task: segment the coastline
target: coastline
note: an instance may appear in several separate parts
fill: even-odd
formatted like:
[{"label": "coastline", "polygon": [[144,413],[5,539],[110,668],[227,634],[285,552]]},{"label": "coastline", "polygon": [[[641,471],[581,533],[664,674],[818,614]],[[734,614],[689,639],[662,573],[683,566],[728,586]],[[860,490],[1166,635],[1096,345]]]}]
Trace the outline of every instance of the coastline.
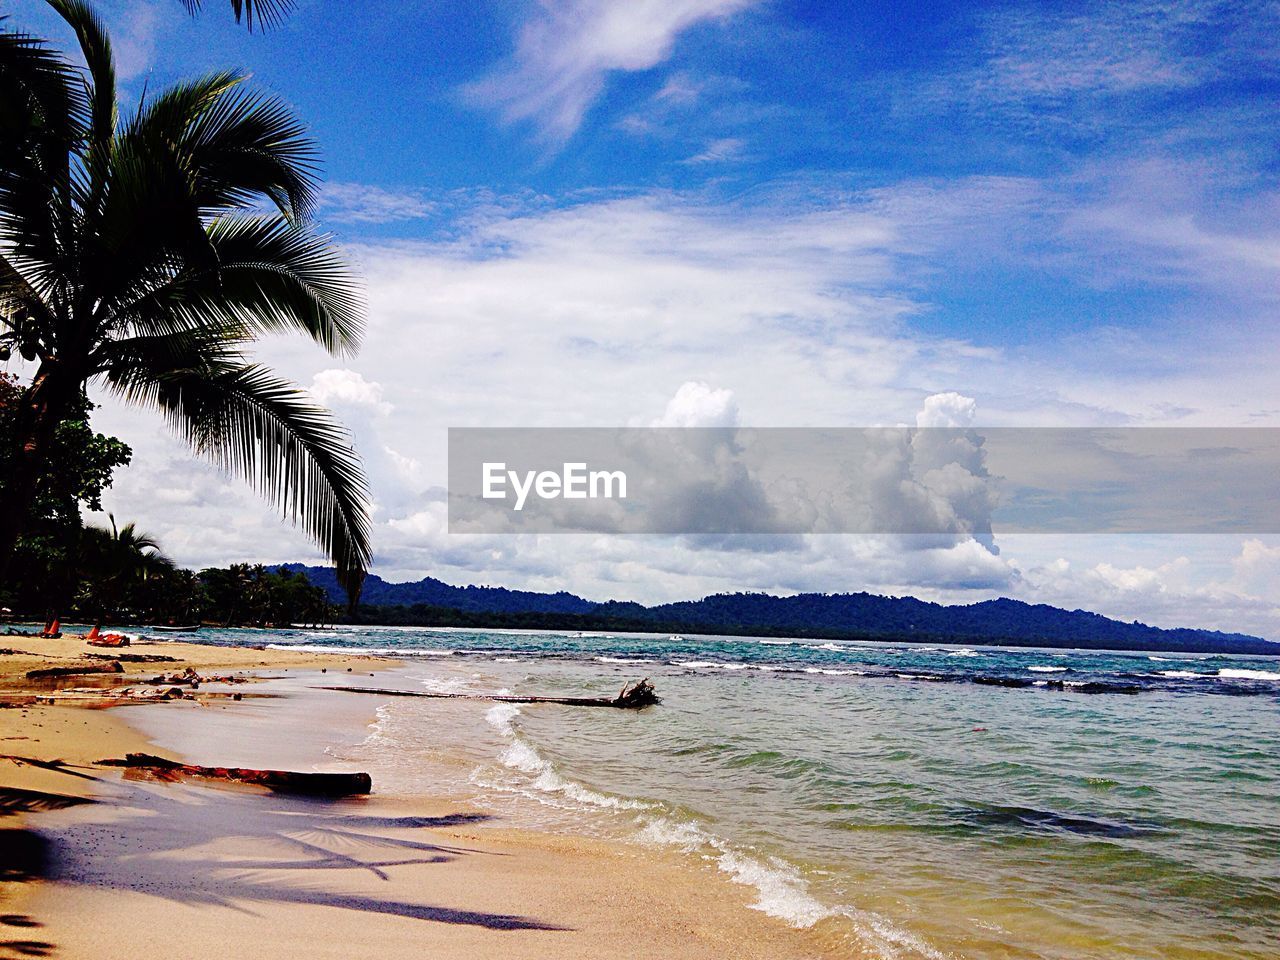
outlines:
[{"label": "coastline", "polygon": [[[202,685],[198,702],[150,703],[103,710],[91,691],[72,702],[40,703],[31,698],[51,694],[25,681],[27,670],[70,665],[89,649],[80,641],[6,637],[0,643],[15,652],[0,657],[0,700],[20,704],[0,711],[0,754],[68,764],[63,770],[0,759],[0,787],[57,797],[23,813],[23,802],[7,803],[3,828],[27,862],[4,865],[2,941],[66,958],[185,957],[204,943],[220,952],[251,949],[257,957],[293,957],[302,945],[313,956],[349,956],[352,943],[391,958],[435,950],[457,957],[594,957],[645,952],[677,958],[836,956],[839,938],[821,925],[801,931],[751,908],[750,892],[713,868],[678,854],[598,839],[506,826],[495,815],[436,797],[375,794],[369,798],[324,802],[200,782],[159,783],[92,766],[95,760],[139,750],[206,763],[273,762],[303,771],[325,766],[322,747],[337,733],[356,737],[373,716],[378,700],[320,710],[309,700],[289,719],[287,697],[257,696],[264,684],[238,686],[246,699],[234,703],[218,685]],[[175,657],[178,663],[128,664],[110,683],[186,668],[318,678],[339,674],[383,675],[401,664],[373,657],[189,644],[178,641],[118,650]],[[243,749],[244,718],[269,726],[256,755]],[[165,749],[182,724],[189,747]],[[156,722],[171,727],[158,745],[148,731]]]}]

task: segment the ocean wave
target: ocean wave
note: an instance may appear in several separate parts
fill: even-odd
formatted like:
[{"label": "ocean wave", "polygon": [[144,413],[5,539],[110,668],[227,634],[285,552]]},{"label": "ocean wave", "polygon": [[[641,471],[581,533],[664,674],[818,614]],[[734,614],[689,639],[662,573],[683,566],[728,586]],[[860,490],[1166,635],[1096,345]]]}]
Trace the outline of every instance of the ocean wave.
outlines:
[{"label": "ocean wave", "polygon": [[1212,675],[1180,670],[1165,670],[1160,672],[1161,676],[1170,678],[1191,679],[1207,678]]},{"label": "ocean wave", "polygon": [[654,664],[660,662],[654,659],[636,658],[620,658],[605,656],[598,656],[594,658],[595,662],[613,664]]},{"label": "ocean wave", "polygon": [[639,839],[643,842],[676,847],[685,852],[709,855],[719,869],[736,882],[757,889],[758,898],[753,908],[800,928],[807,928],[836,912],[833,908],[823,905],[809,893],[805,881],[792,866],[773,859],[767,864],[738,852],[722,839],[689,822],[677,822],[664,818],[653,818],[640,830]]},{"label": "ocean wave", "polygon": [[747,669],[753,665],[742,663],[731,663],[707,661],[673,661],[671,665],[695,669],[718,669],[730,671],[737,671]]},{"label": "ocean wave", "polygon": [[503,766],[531,776],[533,781],[528,785],[536,794],[561,795],[580,804],[598,808],[635,810],[646,809],[648,805],[638,801],[606,795],[564,777],[556,770],[553,763],[542,756],[533,745],[520,736],[514,721],[521,713],[519,708],[511,704],[497,704],[486,712],[486,721],[510,741],[498,758]]},{"label": "ocean wave", "polygon": [[301,652],[373,656],[416,657],[441,657],[455,655],[458,651],[446,649],[388,647],[368,647],[310,644],[289,644],[271,643],[265,645],[266,649],[295,651]]},{"label": "ocean wave", "polygon": [[446,694],[453,694],[461,692],[470,685],[466,678],[454,676],[445,678],[437,677],[417,677],[413,678],[428,692]]},{"label": "ocean wave", "polygon": [[1040,665],[1032,665],[1027,667],[1027,670],[1035,672],[1063,672],[1068,670],[1069,668],[1062,666]]},{"label": "ocean wave", "polygon": [[1246,679],[1276,681],[1280,681],[1280,673],[1268,671],[1245,669],[1220,669],[1217,673],[1218,678],[1229,679]]},{"label": "ocean wave", "polygon": [[803,672],[810,674],[816,674],[832,676],[867,676],[866,672],[861,670],[849,669],[806,667]]},{"label": "ocean wave", "polygon": [[800,929],[806,929],[825,919],[841,916],[851,922],[856,938],[878,956],[901,957],[904,950],[912,956],[938,960],[947,960],[945,956],[918,937],[877,914],[845,905],[828,906],[813,896],[807,882],[794,865],[773,857],[754,857],[734,848],[719,837],[689,822],[677,822],[664,818],[651,818],[637,836],[641,842],[676,847],[687,853],[699,854],[709,859],[734,882],[756,889],[757,900],[751,907]]},{"label": "ocean wave", "polygon": [[977,657],[981,655],[977,652],[967,648],[966,648],[948,653],[948,656],[953,657]]}]

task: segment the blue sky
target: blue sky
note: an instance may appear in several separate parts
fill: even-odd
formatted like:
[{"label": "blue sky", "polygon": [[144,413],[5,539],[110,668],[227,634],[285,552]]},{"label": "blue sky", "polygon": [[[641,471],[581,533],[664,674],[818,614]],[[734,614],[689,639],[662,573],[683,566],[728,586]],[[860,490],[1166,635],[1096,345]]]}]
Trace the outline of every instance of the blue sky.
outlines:
[{"label": "blue sky", "polygon": [[[1006,538],[998,555],[965,544],[929,552],[863,538],[821,538],[769,554],[639,538],[456,538],[442,532],[444,430],[450,426],[736,422],[757,427],[911,422],[930,397],[953,392],[973,400],[970,415],[988,424],[1280,425],[1276,311],[1280,287],[1277,97],[1280,87],[1280,10],[1274,2],[946,3],[814,4],[744,0],[550,0],[540,3],[365,2],[354,17],[343,3],[304,0],[280,30],[249,36],[215,0],[193,21],[175,0],[102,0],[129,99],[181,76],[236,64],[297,108],[323,147],[326,185],[321,215],[367,276],[371,326],[365,352],[346,365],[294,343],[265,343],[261,354],[340,412],[354,430],[374,481],[379,573],[660,600],[724,589],[872,589],[962,601],[1002,593],[1153,620],[1248,628],[1280,637],[1280,542],[1266,538]],[[99,419],[138,447],[138,463],[118,483],[110,506],[155,532],[184,563],[298,559],[315,553],[237,485],[191,461],[145,417],[108,403]],[[62,36],[39,2],[13,0],[11,23]]]}]

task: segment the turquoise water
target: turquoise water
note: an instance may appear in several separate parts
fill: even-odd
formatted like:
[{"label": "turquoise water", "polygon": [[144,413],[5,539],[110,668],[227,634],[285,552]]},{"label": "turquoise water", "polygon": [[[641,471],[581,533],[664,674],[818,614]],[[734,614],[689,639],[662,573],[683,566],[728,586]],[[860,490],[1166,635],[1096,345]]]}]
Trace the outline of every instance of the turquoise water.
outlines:
[{"label": "turquoise water", "polygon": [[652,677],[665,703],[642,713],[388,697],[367,740],[341,755],[367,765],[388,790],[450,793],[489,806],[511,820],[687,850],[752,888],[757,907],[799,926],[815,926],[854,957],[1271,958],[1280,937],[1280,659],[767,640],[343,628],[336,631],[203,634],[205,640],[392,652],[407,658],[400,685],[447,692],[606,694],[641,676]]}]

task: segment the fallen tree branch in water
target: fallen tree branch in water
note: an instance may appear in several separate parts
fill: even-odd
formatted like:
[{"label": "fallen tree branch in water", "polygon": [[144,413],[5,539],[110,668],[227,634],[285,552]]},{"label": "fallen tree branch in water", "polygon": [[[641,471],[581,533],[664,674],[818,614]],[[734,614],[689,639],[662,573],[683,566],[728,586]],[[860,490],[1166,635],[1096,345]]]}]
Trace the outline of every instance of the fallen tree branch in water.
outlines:
[{"label": "fallen tree branch in water", "polygon": [[616,698],[560,697],[441,693],[355,686],[325,686],[318,689],[389,696],[420,697],[440,699],[460,699],[522,704],[542,703],[590,707],[605,707],[621,709],[640,709],[661,703],[652,684],[646,678],[631,686],[625,686]]}]

